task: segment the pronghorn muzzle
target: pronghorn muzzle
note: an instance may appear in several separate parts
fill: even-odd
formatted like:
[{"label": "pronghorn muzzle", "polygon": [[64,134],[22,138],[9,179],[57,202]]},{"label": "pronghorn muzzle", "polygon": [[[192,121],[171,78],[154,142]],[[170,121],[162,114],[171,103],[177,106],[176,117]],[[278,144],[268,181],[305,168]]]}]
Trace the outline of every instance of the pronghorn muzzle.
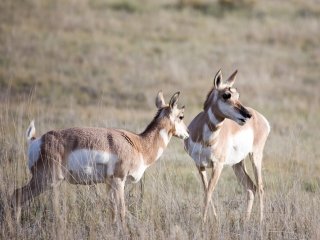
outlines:
[{"label": "pronghorn muzzle", "polygon": [[242,117],[238,119],[241,124],[242,125],[246,123],[246,121],[252,117],[252,115],[246,108],[241,105],[239,107],[239,112]]}]

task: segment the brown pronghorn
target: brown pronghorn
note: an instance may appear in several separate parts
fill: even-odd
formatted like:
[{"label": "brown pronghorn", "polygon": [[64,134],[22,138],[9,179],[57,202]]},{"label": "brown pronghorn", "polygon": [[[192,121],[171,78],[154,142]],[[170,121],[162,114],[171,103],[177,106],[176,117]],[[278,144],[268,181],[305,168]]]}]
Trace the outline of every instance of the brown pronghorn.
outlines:
[{"label": "brown pronghorn", "polygon": [[29,160],[28,165],[32,175],[30,182],[23,187],[15,190],[12,196],[12,203],[16,213],[17,220],[19,221],[20,217],[21,206],[27,201],[65,180],[72,184],[85,184],[106,183],[109,189],[110,198],[112,209],[113,222],[116,223],[119,216],[124,227],[125,219],[125,207],[124,190],[126,179],[137,183],[143,175],[144,171],[160,157],[167,146],[172,136],[184,139],[189,137],[187,128],[183,121],[184,115],[184,107],[179,110],[177,103],[180,93],[178,92],[173,95],[168,105],[165,102],[161,90],[156,98],[157,113],[154,118],[144,131],[140,134],[136,134],[125,130],[109,128],[72,128],[60,130],[50,131],[38,138],[35,137],[35,129],[33,121],[30,125],[27,131],[27,138],[29,142],[28,156]]},{"label": "brown pronghorn", "polygon": [[[232,87],[234,83],[237,71],[230,76],[226,82],[222,82],[222,75],[220,69],[214,79],[214,83],[212,88],[209,92],[206,100],[204,104],[204,111],[200,112],[192,121],[188,127],[190,136],[185,142],[185,149],[195,162],[202,180],[205,192],[205,206],[203,214],[203,221],[206,221],[207,213],[210,202],[212,206],[215,217],[217,216],[211,197],[222,171],[224,165],[231,165],[239,181],[247,191],[248,197],[246,215],[246,219],[250,218],[255,192],[258,191],[260,202],[260,222],[263,218],[263,186],[261,169],[263,152],[264,146],[270,130],[269,124],[265,117],[256,111],[245,107],[239,101],[239,94],[236,89]],[[251,159],[255,177],[257,182],[257,187],[247,173],[244,163],[244,158],[249,154]],[[208,184],[207,177],[206,168],[212,168],[212,175]]]}]

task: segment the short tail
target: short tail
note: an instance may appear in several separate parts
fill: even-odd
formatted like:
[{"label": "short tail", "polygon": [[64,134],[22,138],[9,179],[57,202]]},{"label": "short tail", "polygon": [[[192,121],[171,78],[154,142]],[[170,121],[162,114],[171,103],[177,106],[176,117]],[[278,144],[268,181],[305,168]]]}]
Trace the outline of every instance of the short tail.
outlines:
[{"label": "short tail", "polygon": [[35,135],[36,131],[34,123],[34,120],[32,120],[26,132],[26,137],[28,141],[29,142],[35,139],[36,138]]}]

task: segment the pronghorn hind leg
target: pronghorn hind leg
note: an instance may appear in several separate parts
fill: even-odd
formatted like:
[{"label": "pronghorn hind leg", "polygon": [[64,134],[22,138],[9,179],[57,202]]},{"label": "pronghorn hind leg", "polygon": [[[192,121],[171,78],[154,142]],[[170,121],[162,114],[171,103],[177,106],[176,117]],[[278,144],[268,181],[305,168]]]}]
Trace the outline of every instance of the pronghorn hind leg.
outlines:
[{"label": "pronghorn hind leg", "polygon": [[264,221],[263,220],[264,206],[264,194],[262,176],[262,160],[263,154],[260,152],[255,152],[250,154],[250,158],[252,162],[253,171],[254,173],[257,184],[258,189],[258,193],[260,205],[260,222]]},{"label": "pronghorn hind leg", "polygon": [[218,162],[217,162],[213,164],[212,175],[209,182],[208,187],[206,191],[205,202],[205,207],[203,215],[203,221],[205,222],[207,217],[207,213],[212,194],[218,181],[221,174],[223,168],[223,164]]},{"label": "pronghorn hind leg", "polygon": [[242,160],[242,161],[236,164],[232,167],[238,180],[247,192],[247,204],[246,215],[245,219],[248,220],[249,220],[251,213],[254,200],[254,196],[256,191],[256,187],[254,183],[250,177],[247,172],[244,164],[244,160]]},{"label": "pronghorn hind leg", "polygon": [[[197,166],[199,173],[200,174],[203,185],[204,193],[206,194],[208,187],[208,183],[206,169],[205,167],[199,167]],[[217,218],[216,210],[213,202],[211,198],[210,201],[210,202],[215,219],[216,218]]]},{"label": "pronghorn hind leg", "polygon": [[117,220],[117,205],[115,197],[115,190],[112,185],[112,181],[111,179],[107,179],[106,182],[106,186],[108,199],[109,205],[109,209],[111,212],[112,220],[112,224],[116,224]]}]

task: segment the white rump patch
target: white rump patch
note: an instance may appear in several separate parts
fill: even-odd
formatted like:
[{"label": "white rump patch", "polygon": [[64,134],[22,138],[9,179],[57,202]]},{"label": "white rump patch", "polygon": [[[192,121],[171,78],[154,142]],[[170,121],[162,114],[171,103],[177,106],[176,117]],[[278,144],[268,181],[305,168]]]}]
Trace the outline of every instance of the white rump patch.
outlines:
[{"label": "white rump patch", "polygon": [[35,129],[34,120],[32,120],[26,132],[26,137],[29,142],[31,141],[32,137],[34,137],[36,129],[35,131]]},{"label": "white rump patch", "polygon": [[80,149],[72,152],[68,157],[68,161],[67,168],[70,172],[76,179],[77,181],[82,182],[91,182],[89,181],[98,182],[102,181],[108,176],[113,175],[114,168],[117,161],[117,155],[102,151],[84,149]]},{"label": "white rump patch", "polygon": [[170,136],[169,136],[167,131],[165,130],[167,129],[161,129],[160,131],[160,135],[162,138],[165,145],[166,146],[167,146],[170,140]]},{"label": "white rump patch", "polygon": [[30,170],[38,160],[40,155],[40,148],[42,143],[41,138],[39,138],[32,141],[31,140],[28,150],[28,166]]}]

